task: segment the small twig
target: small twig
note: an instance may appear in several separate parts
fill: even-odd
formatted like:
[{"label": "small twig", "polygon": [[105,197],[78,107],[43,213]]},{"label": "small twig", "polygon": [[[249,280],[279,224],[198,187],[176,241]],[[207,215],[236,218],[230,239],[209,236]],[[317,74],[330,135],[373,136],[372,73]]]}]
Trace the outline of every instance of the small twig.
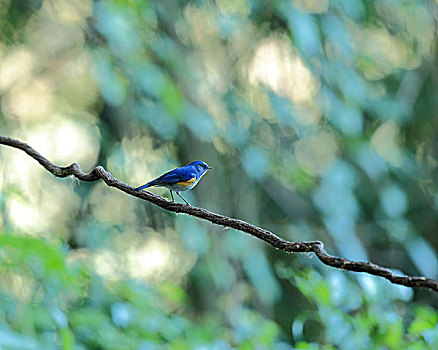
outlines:
[{"label": "small twig", "polygon": [[74,163],[66,167],[60,167],[52,163],[27,144],[12,138],[0,136],[0,143],[22,150],[37,161],[52,174],[58,177],[66,177],[72,175],[83,181],[92,182],[101,179],[110,187],[114,187],[128,194],[150,202],[166,210],[178,213],[184,213],[223,226],[232,228],[252,235],[285,252],[298,253],[312,252],[316,254],[320,261],[325,264],[340,269],[358,272],[363,272],[385,278],[393,283],[410,287],[426,287],[438,291],[438,281],[421,276],[417,277],[397,275],[389,269],[367,261],[355,261],[331,255],[327,253],[322,242],[318,241],[299,241],[295,242],[287,241],[266,230],[241,220],[235,219],[214,213],[204,209],[172,202],[146,191],[135,192],[133,187],[118,180],[101,166],[96,167],[88,173],[83,172],[78,164]]}]

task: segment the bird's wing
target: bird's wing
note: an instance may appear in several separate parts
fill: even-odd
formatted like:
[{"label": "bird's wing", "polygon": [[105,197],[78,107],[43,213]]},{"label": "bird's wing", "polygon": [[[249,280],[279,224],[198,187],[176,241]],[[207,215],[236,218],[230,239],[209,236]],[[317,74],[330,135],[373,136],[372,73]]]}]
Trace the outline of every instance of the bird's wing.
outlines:
[{"label": "bird's wing", "polygon": [[183,167],[177,168],[168,172],[153,180],[142,186],[135,188],[135,191],[139,191],[139,190],[153,186],[163,186],[167,185],[180,184],[186,187],[195,182],[197,178],[197,174],[193,168],[185,166]]},{"label": "bird's wing", "polygon": [[168,184],[174,184],[182,182],[192,182],[196,180],[196,174],[192,169],[188,169],[184,167],[180,167],[182,168],[177,168],[164,174],[158,178],[156,180],[156,184],[161,184],[159,183]]}]

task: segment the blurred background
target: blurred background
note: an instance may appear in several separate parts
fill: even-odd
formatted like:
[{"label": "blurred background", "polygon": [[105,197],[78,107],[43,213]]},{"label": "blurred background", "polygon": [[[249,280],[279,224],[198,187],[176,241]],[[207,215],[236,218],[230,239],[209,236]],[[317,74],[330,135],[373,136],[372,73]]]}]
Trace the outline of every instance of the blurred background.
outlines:
[{"label": "blurred background", "polygon": [[[322,240],[330,253],[353,259],[368,260],[406,274],[438,278],[438,110],[437,1],[285,0],[267,2],[258,0],[177,1],[113,0],[0,0],[0,133],[26,142],[59,166],[78,162],[87,172],[99,163],[120,180],[136,187],[175,167],[200,159],[214,167],[185,198],[192,204],[263,227],[288,240]],[[380,278],[337,270],[323,265],[313,254],[285,254],[250,236],[189,217],[168,212],[99,183],[83,183],[54,177],[21,151],[1,145],[0,149],[0,349],[311,349],[436,349],[438,345],[438,293],[396,286]],[[155,187],[152,192],[169,198],[169,191]]]}]

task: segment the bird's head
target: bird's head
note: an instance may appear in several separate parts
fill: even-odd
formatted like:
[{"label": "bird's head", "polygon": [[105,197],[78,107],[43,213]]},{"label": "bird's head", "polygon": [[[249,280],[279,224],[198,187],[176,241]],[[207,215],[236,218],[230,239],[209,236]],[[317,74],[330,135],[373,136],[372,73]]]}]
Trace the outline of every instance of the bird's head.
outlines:
[{"label": "bird's head", "polygon": [[195,161],[193,162],[189,164],[187,164],[196,168],[199,174],[203,174],[204,173],[209,169],[211,169],[211,167],[206,163],[202,161]]}]

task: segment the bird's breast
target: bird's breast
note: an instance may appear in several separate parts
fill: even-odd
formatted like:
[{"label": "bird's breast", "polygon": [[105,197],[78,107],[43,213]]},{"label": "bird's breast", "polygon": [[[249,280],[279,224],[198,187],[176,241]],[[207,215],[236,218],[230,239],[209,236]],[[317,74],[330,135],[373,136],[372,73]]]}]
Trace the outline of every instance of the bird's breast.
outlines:
[{"label": "bird's breast", "polygon": [[187,181],[182,182],[178,182],[174,184],[170,184],[167,186],[165,186],[174,191],[184,191],[192,189],[197,183],[196,177],[193,177],[193,178]]}]

